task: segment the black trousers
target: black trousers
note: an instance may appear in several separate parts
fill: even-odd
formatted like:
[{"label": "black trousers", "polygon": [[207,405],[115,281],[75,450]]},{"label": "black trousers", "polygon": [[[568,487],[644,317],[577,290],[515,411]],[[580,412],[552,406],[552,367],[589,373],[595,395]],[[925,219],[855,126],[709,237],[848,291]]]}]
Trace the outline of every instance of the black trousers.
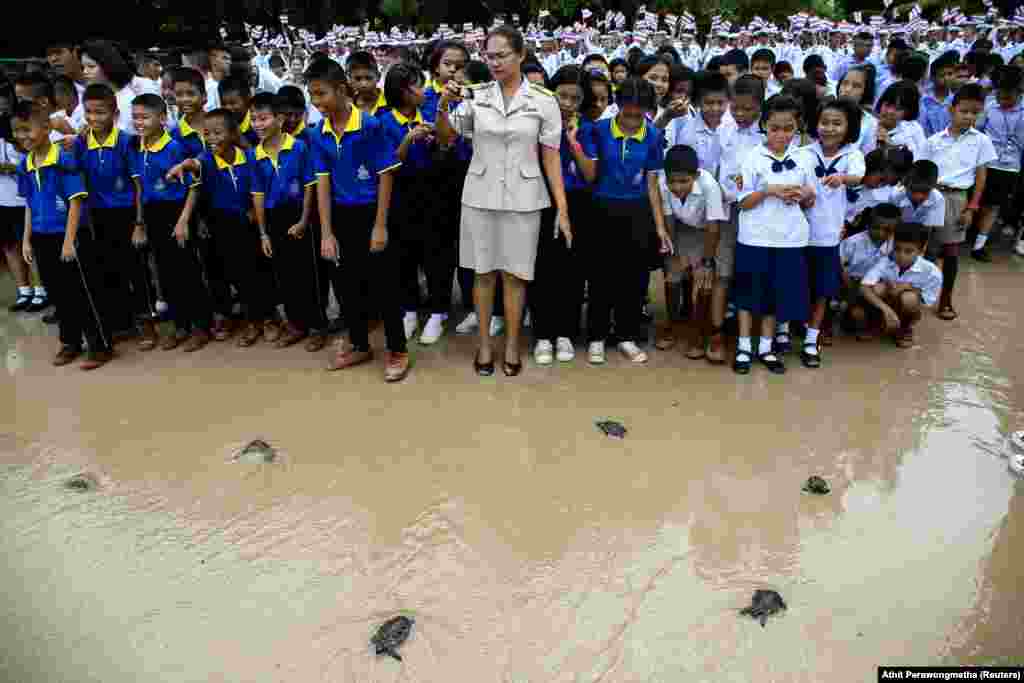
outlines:
[{"label": "black trousers", "polygon": [[156,294],[147,266],[147,250],[134,247],[130,239],[134,230],[135,212],[133,207],[121,208],[96,208],[90,210],[90,219],[95,235],[97,252],[96,256],[106,290],[106,297],[110,307],[108,325],[113,330],[127,330],[137,320],[150,318],[155,309]]},{"label": "black trousers", "polygon": [[179,245],[173,233],[184,206],[184,202],[163,201],[146,204],[144,208],[148,240],[154,255],[163,293],[171,307],[176,328],[180,332],[188,332],[194,329],[206,330],[210,328],[212,317],[210,295],[204,284],[196,246],[201,239],[191,234],[184,246]]},{"label": "black trousers", "polygon": [[321,247],[317,232],[308,227],[300,239],[287,235],[288,230],[300,220],[302,215],[302,205],[292,204],[266,210],[267,227],[273,250],[272,265],[288,319],[293,326],[303,330],[320,329],[324,327],[324,311],[320,303],[323,299],[320,289]]},{"label": "black trousers", "polygon": [[370,241],[377,210],[376,204],[361,206],[345,206],[334,204],[332,212],[333,233],[338,243],[340,265],[330,264],[329,271],[336,294],[340,292],[343,298],[351,345],[358,350],[369,350],[369,319],[379,311],[383,318],[388,349],[393,352],[405,353],[406,339],[403,326],[399,286],[399,265],[396,246],[390,241],[386,249],[378,253],[370,253]]},{"label": "black trousers", "polygon": [[647,281],[653,257],[654,222],[648,198],[634,201],[621,201],[596,199],[593,215],[602,217],[600,222],[591,221],[585,241],[585,272],[589,285],[588,318],[588,336],[590,341],[606,341],[609,335],[611,313],[614,308],[617,338],[624,341],[641,341],[642,327],[641,313],[644,292],[638,283]]},{"label": "black trousers", "polygon": [[590,225],[590,215],[591,194],[585,190],[567,193],[568,208],[574,231],[573,248],[569,248],[561,235],[554,237],[556,211],[554,207],[543,210],[534,280],[529,286],[528,294],[535,338],[539,340],[554,340],[560,337],[575,339],[580,333],[580,321],[584,290],[584,259],[582,255],[585,239],[584,233]]},{"label": "black trousers", "polygon": [[210,236],[207,255],[208,261],[207,274],[215,312],[227,318],[231,315],[233,304],[229,286],[234,286],[238,291],[249,321],[261,322],[272,317],[274,312],[273,273],[270,260],[264,255],[258,230],[245,216],[229,211],[211,209],[208,215]]},{"label": "black trousers", "polygon": [[104,325],[109,316],[103,272],[98,265],[96,256],[97,245],[90,227],[84,226],[79,229],[76,247],[76,258],[66,262],[62,260],[61,255],[65,233],[52,234],[33,233],[31,237],[34,258],[41,275],[45,279],[49,297],[55,305],[59,326],[59,337],[62,345],[80,349],[84,339],[90,351],[108,351],[112,349],[111,331]]},{"label": "black trousers", "polygon": [[457,252],[458,226],[458,213],[452,210],[446,187],[436,183],[433,174],[397,179],[389,216],[389,233],[394,236],[399,253],[401,292],[401,301],[404,312],[414,312],[420,308],[419,269],[426,274],[429,309],[431,314],[447,314],[451,308]]}]

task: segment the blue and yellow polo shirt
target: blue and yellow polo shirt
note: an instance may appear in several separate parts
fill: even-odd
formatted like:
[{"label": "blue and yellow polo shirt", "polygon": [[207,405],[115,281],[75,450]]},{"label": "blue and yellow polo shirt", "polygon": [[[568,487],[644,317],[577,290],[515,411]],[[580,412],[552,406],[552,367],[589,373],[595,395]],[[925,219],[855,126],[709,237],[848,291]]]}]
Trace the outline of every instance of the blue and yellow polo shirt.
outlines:
[{"label": "blue and yellow polo shirt", "polygon": [[199,158],[202,168],[202,186],[204,195],[208,198],[210,207],[214,209],[245,215],[251,206],[251,195],[253,184],[253,171],[254,165],[249,163],[246,154],[239,148],[235,146],[233,157],[227,160],[211,151],[204,151]]},{"label": "blue and yellow polo shirt", "polygon": [[[57,145],[52,144],[44,158],[38,158],[34,152],[29,154],[19,164],[17,174],[18,194],[25,199],[27,207],[31,210],[32,232],[43,234],[62,234],[66,231],[69,205],[75,198],[86,199],[88,195],[84,179],[75,156],[60,149]],[[82,210],[80,226],[87,225],[87,212]]]},{"label": "blue and yellow polo shirt", "polygon": [[396,155],[397,147],[390,143],[379,120],[353,106],[345,129],[338,132],[334,130],[328,116],[311,133],[311,147],[315,173],[319,177],[326,176],[330,178],[333,202],[342,205],[365,205],[377,202],[379,175],[399,168],[401,164]]},{"label": "blue and yellow polo shirt", "polygon": [[[578,168],[570,146],[564,126],[561,134],[560,155],[564,187],[567,192],[589,189],[589,186],[583,176],[582,170]],[[577,140],[584,138],[588,133],[584,132],[583,128],[592,124],[578,119],[580,127],[577,133]]]},{"label": "blue and yellow polo shirt", "polygon": [[139,139],[133,148],[133,166],[132,177],[139,177],[142,187],[142,200],[144,205],[154,202],[179,202],[184,201],[190,188],[199,185],[190,174],[186,174],[184,182],[170,181],[165,177],[169,170],[189,157],[181,143],[171,138],[170,134],[166,132],[154,143],[148,146],[143,139]]},{"label": "blue and yellow polo shirt", "polygon": [[[377,117],[383,126],[384,132],[390,144],[394,146],[396,153],[410,129],[414,124],[427,122],[432,123],[434,119],[427,119],[421,110],[418,110],[411,120],[395,109],[388,109],[380,113]],[[420,140],[411,145],[398,173],[402,177],[409,177],[420,174],[432,165],[432,144],[424,140]]]},{"label": "blue and yellow polo shirt", "polygon": [[75,155],[86,179],[89,192],[89,204],[91,208],[130,208],[134,206],[134,185],[132,180],[134,149],[138,143],[134,137],[114,127],[105,139],[99,141],[91,130],[85,139],[77,138],[75,145]]},{"label": "blue and yellow polo shirt", "polygon": [[424,103],[422,107],[423,115],[431,121],[436,120],[437,113],[440,97],[443,91],[443,86],[435,80],[431,80],[424,90]]},{"label": "blue and yellow polo shirt", "polygon": [[262,143],[248,153],[249,161],[253,169],[252,195],[263,195],[265,209],[271,209],[287,205],[302,205],[306,187],[315,186],[316,182],[309,150],[304,143],[287,134],[283,134],[281,144],[276,159],[266,152]]},{"label": "blue and yellow polo shirt", "polygon": [[205,151],[206,147],[205,139],[203,133],[199,130],[193,128],[183,116],[179,119],[177,127],[171,131],[172,138],[181,144],[189,158],[197,158]]},{"label": "blue and yellow polo shirt", "polygon": [[611,200],[633,201],[647,198],[647,172],[663,169],[663,151],[662,136],[648,121],[635,133],[628,136],[620,129],[616,118],[610,118],[581,129],[578,139],[587,157],[598,161],[598,176],[594,192],[595,197]]},{"label": "blue and yellow polo shirt", "polygon": [[244,118],[239,125],[239,131],[241,135],[248,143],[251,148],[255,148],[259,143],[259,137],[255,130],[252,127],[251,116],[251,112],[247,111]]}]

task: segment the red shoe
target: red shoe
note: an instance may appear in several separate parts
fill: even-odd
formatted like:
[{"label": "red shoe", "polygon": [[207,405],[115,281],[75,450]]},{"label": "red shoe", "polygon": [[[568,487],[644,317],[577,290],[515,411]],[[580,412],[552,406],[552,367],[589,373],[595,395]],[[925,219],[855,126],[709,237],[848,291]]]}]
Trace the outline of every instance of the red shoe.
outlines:
[{"label": "red shoe", "polygon": [[86,359],[80,366],[81,370],[86,371],[91,371],[99,368],[108,363],[113,359],[113,355],[112,351],[97,351],[88,353]]},{"label": "red shoe", "polygon": [[408,353],[387,352],[385,371],[385,381],[389,383],[394,383],[402,381],[407,377],[410,367],[410,357]]},{"label": "red shoe", "polygon": [[373,351],[359,351],[349,348],[339,348],[334,357],[329,364],[327,370],[334,371],[350,368],[370,361],[373,357]]}]

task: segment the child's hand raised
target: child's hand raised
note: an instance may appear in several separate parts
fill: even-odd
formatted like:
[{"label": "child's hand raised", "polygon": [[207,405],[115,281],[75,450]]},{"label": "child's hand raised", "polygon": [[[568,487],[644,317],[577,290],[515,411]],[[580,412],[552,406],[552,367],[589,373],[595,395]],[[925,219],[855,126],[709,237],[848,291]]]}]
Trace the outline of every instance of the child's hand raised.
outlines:
[{"label": "child's hand raised", "polygon": [[845,184],[846,176],[836,174],[836,175],[827,176],[823,182],[823,186],[833,189],[841,188]]}]

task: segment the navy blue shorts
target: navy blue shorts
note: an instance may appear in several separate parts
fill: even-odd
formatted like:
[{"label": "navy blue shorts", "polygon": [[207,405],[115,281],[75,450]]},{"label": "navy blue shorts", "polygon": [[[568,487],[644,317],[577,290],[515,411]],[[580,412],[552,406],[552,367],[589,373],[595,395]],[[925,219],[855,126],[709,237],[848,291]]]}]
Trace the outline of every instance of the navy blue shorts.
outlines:
[{"label": "navy blue shorts", "polygon": [[759,315],[775,316],[778,322],[792,321],[801,322],[809,319],[808,274],[804,248],[780,248],[758,247],[737,243],[734,287],[737,308]]},{"label": "navy blue shorts", "polygon": [[25,207],[0,207],[0,245],[5,247],[11,244],[17,244],[21,242],[23,234],[24,225]]},{"label": "navy blue shorts", "polygon": [[838,245],[830,247],[807,246],[806,255],[811,302],[821,298],[833,298],[838,296],[841,290],[841,263]]}]

